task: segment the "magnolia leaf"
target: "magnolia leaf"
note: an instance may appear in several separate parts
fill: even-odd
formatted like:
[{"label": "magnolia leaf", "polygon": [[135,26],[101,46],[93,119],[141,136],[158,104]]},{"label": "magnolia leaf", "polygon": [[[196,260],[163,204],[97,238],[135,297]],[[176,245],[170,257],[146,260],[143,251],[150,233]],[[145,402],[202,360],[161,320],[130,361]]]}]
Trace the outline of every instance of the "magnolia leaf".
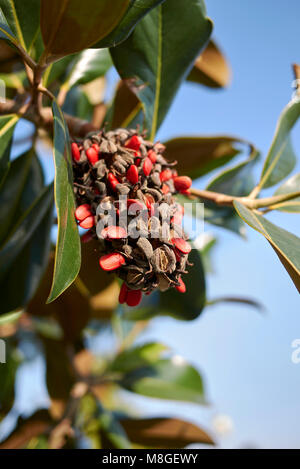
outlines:
[{"label": "magnolia leaf", "polygon": [[29,51],[35,39],[39,29],[40,0],[18,0],[0,0],[0,8],[12,33],[16,39],[18,43],[23,49]]},{"label": "magnolia leaf", "polygon": [[116,27],[127,10],[130,4],[130,0],[114,0],[113,7],[110,0],[86,0],[83,2],[80,0],[51,0],[41,0],[41,28],[43,39],[45,46],[45,57],[48,57],[48,62],[67,55],[86,49],[107,36]]},{"label": "magnolia leaf", "polygon": [[188,364],[180,357],[173,357],[173,359],[167,359],[159,360],[154,364],[139,368],[128,373],[122,378],[119,384],[126,389],[135,393],[150,397],[171,400],[191,402],[201,404],[205,404],[203,383],[201,376],[195,368]]},{"label": "magnolia leaf", "polygon": [[240,151],[236,144],[247,143],[238,138],[227,136],[213,136],[211,137],[179,137],[165,142],[166,148],[166,155],[167,159],[178,161],[178,172],[184,174],[188,175],[193,178],[197,178],[206,174],[219,167],[223,166],[232,160]]},{"label": "magnolia leaf", "polygon": [[229,86],[231,79],[231,70],[223,54],[215,42],[211,40],[196,61],[193,68],[188,76],[187,80],[193,82],[198,83],[213,88],[223,88]]},{"label": "magnolia leaf", "polygon": [[262,234],[269,242],[275,251],[294,283],[300,294],[300,238],[275,225],[262,216],[250,210],[239,202],[234,202],[235,209],[241,218],[251,227]]},{"label": "magnolia leaf", "polygon": [[103,48],[115,46],[126,39],[134,28],[137,23],[150,11],[165,0],[131,0],[130,5],[124,16],[119,23],[115,29],[106,37],[94,45],[93,47],[99,48]]},{"label": "magnolia leaf", "polygon": [[143,107],[141,102],[131,88],[132,80],[121,80],[118,84],[116,90],[114,98],[111,106],[109,110],[105,119],[108,123],[108,127],[111,129],[120,128],[135,128],[138,123],[142,123],[143,119]]},{"label": "magnolia leaf", "polygon": [[[300,172],[289,179],[281,186],[277,190],[274,195],[276,196],[279,195],[290,194],[300,192]],[[288,201],[282,202],[274,205],[270,208],[278,210],[285,212],[298,213],[300,212],[300,197],[297,197]]]},{"label": "magnolia leaf", "polygon": [[296,161],[296,157],[293,150],[290,138],[290,133],[300,115],[300,99],[296,95],[285,108],[282,113],[277,124],[275,135],[263,168],[259,185],[260,189],[273,186],[281,181],[291,173],[295,166]]},{"label": "magnolia leaf", "polygon": [[0,116],[0,187],[8,170],[9,164],[10,152],[12,140],[13,133],[16,125],[19,119],[19,117],[15,115],[9,115],[5,116]]},{"label": "magnolia leaf", "polygon": [[[202,50],[209,38],[212,28],[212,23],[207,17],[204,2],[200,0],[167,0],[149,13],[140,21],[129,38],[124,42],[111,50],[113,61],[122,79],[135,79],[134,85],[137,96],[143,104],[145,113],[145,126],[152,140],[166,115],[174,97],[180,85],[185,78],[198,54]],[[178,60],[178,50],[180,50],[181,60]]]},{"label": "magnolia leaf", "polygon": [[163,417],[161,418],[133,419],[127,418],[120,419],[120,422],[126,433],[130,441],[140,446],[155,449],[161,448],[164,449],[178,449],[183,448],[190,444],[205,444],[214,445],[214,441],[212,439],[204,430],[189,422],[173,418]]},{"label": "magnolia leaf", "polygon": [[73,181],[70,148],[70,144],[69,133],[62,113],[55,100],[52,105],[54,121],[54,152],[55,174],[55,201],[57,210],[58,228],[57,244],[55,262],[53,281],[50,294],[47,301],[50,302],[55,299],[72,284],[79,272],[81,262],[80,241],[78,230],[74,217],[75,205],[73,190]]}]

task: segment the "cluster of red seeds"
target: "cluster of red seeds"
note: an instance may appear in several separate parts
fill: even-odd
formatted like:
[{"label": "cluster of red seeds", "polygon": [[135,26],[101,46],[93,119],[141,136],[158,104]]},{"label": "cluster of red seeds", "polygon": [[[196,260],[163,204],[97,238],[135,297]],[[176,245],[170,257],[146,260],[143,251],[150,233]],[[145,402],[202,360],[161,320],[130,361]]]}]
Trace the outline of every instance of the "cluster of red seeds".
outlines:
[{"label": "cluster of red seeds", "polygon": [[[183,208],[174,198],[175,193],[188,193],[192,180],[185,176],[178,176],[175,168],[176,162],[168,162],[163,155],[165,148],[161,143],[153,143],[146,140],[136,130],[118,129],[110,132],[101,131],[95,134],[89,134],[83,141],[71,143],[74,175],[74,189],[77,205],[75,216],[80,227],[89,230],[82,238],[83,243],[95,237],[99,242],[100,267],[107,272],[114,271],[124,282],[121,288],[119,299],[120,303],[135,306],[139,304],[142,298],[142,293],[148,294],[158,287],[162,292],[173,286],[180,292],[185,292],[186,288],[181,276],[187,273],[188,257],[191,248],[181,228],[183,216]],[[132,238],[126,226],[121,226],[118,222],[120,215],[119,196],[127,196],[128,224],[132,218],[130,214],[130,207],[134,206],[142,210],[145,206],[150,218],[140,224],[138,237]],[[96,210],[103,202],[116,210],[116,225],[109,224],[99,232],[96,228],[97,223],[105,220],[105,214]],[[158,226],[158,237],[152,238],[149,234],[154,223],[154,206],[158,207],[156,222]],[[162,228],[164,216],[169,216],[169,234],[166,238]]]}]

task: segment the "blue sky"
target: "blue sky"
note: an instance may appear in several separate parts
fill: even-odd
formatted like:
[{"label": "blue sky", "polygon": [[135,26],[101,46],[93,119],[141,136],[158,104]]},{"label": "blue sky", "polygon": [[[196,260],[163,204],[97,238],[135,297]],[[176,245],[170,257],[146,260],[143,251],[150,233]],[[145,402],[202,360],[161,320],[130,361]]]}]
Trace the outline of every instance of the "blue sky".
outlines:
[{"label": "blue sky", "polygon": [[[168,319],[155,320],[143,340],[160,340],[197,366],[203,374],[211,407],[205,409],[190,405],[149,400],[136,396],[131,400],[139,408],[150,415],[171,414],[191,420],[210,429],[213,418],[219,414],[230,415],[235,429],[230,435],[219,440],[222,447],[256,446],[261,448],[282,447],[300,448],[299,424],[300,410],[300,365],[291,363],[292,340],[300,337],[300,305],[298,293],[272,250],[263,237],[249,229],[247,242],[223,230],[217,230],[206,224],[206,230],[219,235],[219,242],[213,257],[217,273],[209,278],[209,297],[233,294],[254,297],[265,305],[267,311],[263,316],[250,308],[226,305],[207,309],[199,319],[191,323],[183,323]],[[300,3],[296,0],[281,1],[277,0],[206,0],[208,13],[215,22],[214,36],[225,52],[233,68],[233,83],[226,91],[210,91],[197,85],[185,84],[180,91],[170,112],[158,135],[162,141],[179,135],[195,135],[228,134],[241,136],[254,142],[265,156],[271,141],[278,116],[291,97],[291,63],[300,61],[299,32]],[[20,400],[20,407],[27,411],[38,394],[39,372],[42,366],[39,361],[26,380],[37,385]],[[272,214],[271,219],[286,229],[300,235],[298,215]],[[294,132],[294,146],[300,156],[299,125]],[[41,395],[40,404],[46,400]]]},{"label": "blue sky", "polygon": [[[169,320],[157,321],[148,336],[167,342],[178,353],[199,366],[206,380],[211,408],[203,410],[190,406],[161,404],[156,411],[172,411],[178,415],[191,418],[196,423],[204,422],[209,429],[213,417],[218,414],[230,415],[234,424],[234,432],[219,441],[223,447],[240,447],[250,445],[260,447],[300,447],[298,424],[300,416],[300,366],[291,362],[291,342],[300,336],[300,308],[299,295],[271,248],[262,236],[249,230],[247,243],[224,230],[216,230],[207,225],[205,230],[219,234],[220,238],[214,257],[217,272],[209,280],[209,297],[225,294],[251,295],[267,307],[266,315],[261,315],[248,308],[236,306],[220,306],[209,309],[194,323],[183,324]],[[183,86],[159,134],[162,140],[178,135],[233,134],[249,139],[265,154],[268,150],[279,114],[291,97],[292,72],[291,64],[300,60],[298,39],[300,4],[297,0],[280,1],[276,0],[206,0],[208,13],[215,23],[214,36],[225,52],[233,68],[233,82],[228,90],[217,92],[189,84]],[[299,236],[299,216],[276,213],[269,218]],[[293,134],[296,153],[300,154],[299,124]]]}]

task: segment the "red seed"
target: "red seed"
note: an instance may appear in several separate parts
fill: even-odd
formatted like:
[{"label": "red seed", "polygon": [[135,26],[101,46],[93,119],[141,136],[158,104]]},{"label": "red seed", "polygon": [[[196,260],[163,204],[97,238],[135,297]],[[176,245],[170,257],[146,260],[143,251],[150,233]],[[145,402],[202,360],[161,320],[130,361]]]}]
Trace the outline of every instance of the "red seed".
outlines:
[{"label": "red seed", "polygon": [[182,255],[176,248],[174,251],[177,263],[178,262],[180,262]]},{"label": "red seed", "polygon": [[153,150],[152,149],[148,151],[148,156],[152,163],[155,164],[157,159],[157,153]]},{"label": "red seed", "polygon": [[127,295],[129,290],[127,286],[124,281],[121,287],[119,295],[119,302],[120,304],[124,304],[126,301]]},{"label": "red seed", "polygon": [[178,174],[177,170],[174,170],[173,168],[172,175],[173,179],[174,178],[178,176]]},{"label": "red seed", "polygon": [[128,142],[126,143],[125,147],[128,148],[138,151],[140,148],[141,142],[139,137],[137,136],[132,136]]},{"label": "red seed", "polygon": [[125,229],[123,227],[119,226],[108,226],[101,231],[101,235],[103,239],[120,239],[125,238],[127,237],[127,233]]},{"label": "red seed", "polygon": [[88,204],[83,204],[78,207],[75,212],[75,216],[78,221],[82,221],[84,220],[91,215],[92,215],[91,208],[92,207]]},{"label": "red seed", "polygon": [[135,151],[135,155],[134,153],[135,158],[141,158],[141,152],[139,151]]},{"label": "red seed", "polygon": [[80,159],[80,152],[77,144],[76,143],[72,143],[71,146],[72,157],[74,161],[79,161]]},{"label": "red seed", "polygon": [[127,202],[127,206],[130,207],[133,205],[135,205],[134,209],[135,207],[138,210],[144,210],[146,208],[144,203],[137,199],[128,199]]},{"label": "red seed", "polygon": [[153,165],[152,160],[151,162],[150,158],[146,157],[143,164],[143,171],[146,177],[150,175],[151,171],[152,171]]},{"label": "red seed", "polygon": [[93,166],[99,159],[98,154],[98,153],[95,148],[91,147],[90,148],[86,150],[86,154],[89,161]]},{"label": "red seed", "polygon": [[113,190],[116,190],[116,186],[120,183],[113,173],[109,173],[108,176],[108,181],[110,185]]},{"label": "red seed", "polygon": [[111,253],[105,255],[100,258],[99,263],[101,268],[106,271],[112,271],[119,268],[124,264],[125,264],[125,258],[119,253]]},{"label": "red seed", "polygon": [[164,195],[165,194],[166,194],[170,192],[170,189],[168,185],[167,184],[163,184],[161,189]]},{"label": "red seed", "polygon": [[138,182],[139,178],[138,169],[136,165],[131,165],[127,171],[126,176],[128,180],[131,184],[135,184]]},{"label": "red seed", "polygon": [[92,144],[92,148],[94,148],[98,153],[100,148],[99,145],[97,143],[93,143],[95,144]]},{"label": "red seed", "polygon": [[141,158],[136,158],[135,161],[136,166],[139,166],[141,162]]},{"label": "red seed", "polygon": [[191,192],[188,188],[187,190],[183,190],[179,192],[183,195],[189,196],[191,193]]},{"label": "red seed", "polygon": [[180,176],[174,178],[174,184],[177,191],[180,192],[188,190],[191,187],[192,183],[192,179],[187,176]]},{"label": "red seed", "polygon": [[142,294],[141,290],[128,290],[126,300],[127,305],[131,307],[137,306],[141,301],[142,299]]},{"label": "red seed", "polygon": [[175,286],[175,287],[177,291],[181,293],[185,293],[186,291],[186,286],[181,278],[181,276],[178,280],[180,284],[181,285]]},{"label": "red seed", "polygon": [[89,216],[82,221],[79,224],[80,227],[85,229],[89,229],[93,227],[95,223],[94,216]]},{"label": "red seed", "polygon": [[181,225],[183,219],[183,215],[182,213],[178,211],[178,213],[177,211],[171,219],[171,222],[175,225]]},{"label": "red seed", "polygon": [[176,248],[177,249],[182,253],[185,254],[189,254],[191,251],[191,247],[189,243],[185,240],[181,238],[177,237],[179,238],[173,238],[171,241]]},{"label": "red seed", "polygon": [[87,232],[82,236],[81,237],[81,242],[85,244],[89,242],[93,239],[93,235],[91,230]]},{"label": "red seed", "polygon": [[160,173],[160,180],[163,182],[170,180],[172,177],[172,171],[168,168],[164,170]]}]

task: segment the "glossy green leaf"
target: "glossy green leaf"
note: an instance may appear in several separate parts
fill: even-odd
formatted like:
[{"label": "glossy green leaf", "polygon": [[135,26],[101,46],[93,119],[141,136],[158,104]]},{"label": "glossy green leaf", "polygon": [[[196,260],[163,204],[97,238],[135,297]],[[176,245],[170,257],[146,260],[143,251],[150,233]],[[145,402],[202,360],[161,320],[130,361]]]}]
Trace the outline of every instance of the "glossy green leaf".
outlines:
[{"label": "glossy green leaf", "polygon": [[157,363],[147,367],[143,367],[125,375],[119,384],[127,390],[150,397],[164,399],[191,402],[201,404],[205,404],[203,383],[201,376],[195,368],[188,364],[180,357],[175,357],[171,359],[158,360]]},{"label": "glossy green leaf", "polygon": [[184,174],[188,175],[193,178],[197,178],[206,174],[230,162],[234,157],[240,153],[240,149],[235,144],[245,143],[240,139],[228,136],[215,136],[211,137],[179,137],[163,143],[167,146],[165,154],[168,159],[178,161],[178,172]]},{"label": "glossy green leaf", "polygon": [[134,419],[126,418],[122,418],[120,422],[130,440],[134,443],[147,448],[157,449],[160,448],[176,449],[183,448],[190,444],[197,443],[214,445],[214,443],[212,439],[204,430],[189,422],[173,418],[160,418]]},{"label": "glossy green leaf", "polygon": [[108,49],[88,49],[78,55],[78,56],[70,66],[69,72],[64,84],[62,86],[65,90],[69,90],[74,86],[87,83],[106,74],[106,73],[112,65],[112,61]]},{"label": "glossy green leaf", "polygon": [[62,113],[55,100],[52,105],[54,120],[54,152],[55,174],[55,199],[57,211],[58,225],[58,233],[55,262],[53,282],[48,300],[49,303],[55,299],[70,286],[77,276],[79,271],[81,262],[80,239],[74,215],[75,205],[73,190],[73,180],[70,151],[70,143],[68,130]]},{"label": "glossy green leaf", "polygon": [[242,197],[248,195],[254,187],[254,183],[251,171],[254,165],[256,164],[259,157],[259,152],[252,146],[250,146],[250,155],[246,160],[231,168],[227,169],[223,171],[219,174],[208,184],[207,189],[211,191],[223,193],[230,195]]},{"label": "glossy green leaf", "polygon": [[49,87],[54,81],[59,80],[64,81],[64,79],[67,73],[68,68],[71,62],[73,62],[80,55],[78,54],[71,54],[71,55],[64,57],[57,61],[50,64],[46,70],[43,76],[42,80],[45,87]]},{"label": "glossy green leaf", "polygon": [[138,124],[142,125],[144,116],[142,111],[143,107],[141,102],[130,88],[131,81],[121,80],[116,87],[114,98],[105,118],[105,122],[107,122],[107,128],[111,129],[120,128],[136,128]]},{"label": "glossy green leaf", "polygon": [[149,12],[155,7],[161,3],[166,0],[131,0],[130,5],[124,16],[119,23],[115,29],[106,37],[100,41],[96,43],[93,47],[98,48],[102,48],[111,47],[116,45],[125,40],[138,22]]},{"label": "glossy green leaf", "polygon": [[25,50],[29,50],[33,42],[37,35],[39,28],[39,24],[40,0],[0,0],[0,10],[2,10],[4,16],[13,34],[17,39],[19,45]]},{"label": "glossy green leaf", "polygon": [[6,363],[0,363],[1,370],[0,377],[0,421],[4,418],[11,409],[13,405],[15,396],[15,380],[16,372],[21,361],[19,356],[16,350],[8,346],[6,349]]},{"label": "glossy green leaf", "polygon": [[2,279],[10,267],[32,236],[48,211],[53,199],[53,189],[51,185],[43,190],[41,194],[17,222],[5,242],[1,247],[0,254],[0,278]]},{"label": "glossy green leaf", "polygon": [[141,345],[123,351],[119,354],[118,354],[110,365],[108,370],[115,372],[126,372],[131,371],[137,368],[156,362],[167,349],[167,347],[162,344],[158,343],[149,343]]},{"label": "glossy green leaf", "polygon": [[102,443],[102,447],[105,449],[131,449],[131,444],[123,428],[113,413],[105,410],[103,410],[100,415],[99,419],[100,423],[100,431]]},{"label": "glossy green leaf", "polygon": [[275,135],[263,168],[259,185],[260,188],[268,188],[278,183],[288,176],[294,168],[296,162],[296,158],[292,146],[290,138],[290,133],[300,115],[300,101],[299,97],[294,97],[283,111],[277,124]]},{"label": "glossy green leaf", "polygon": [[22,311],[16,311],[18,312],[14,312],[6,314],[0,316],[0,326],[4,326],[3,325],[16,322],[21,317],[22,313]]},{"label": "glossy green leaf", "polygon": [[15,126],[19,119],[19,117],[15,115],[9,115],[7,116],[0,116],[0,187],[8,170],[9,164],[10,152],[12,140],[13,133],[15,128]]},{"label": "glossy green leaf", "polygon": [[41,0],[41,28],[43,39],[45,46],[45,55],[51,60],[81,51],[91,46],[107,36],[117,26],[127,10],[130,4],[130,0],[114,0],[113,6],[110,0],[76,0]]},{"label": "glossy green leaf", "polygon": [[[281,186],[278,189],[274,194],[275,196],[280,195],[295,193],[300,191],[300,174],[298,173],[289,179]],[[298,213],[300,212],[300,197],[284,202],[275,205],[271,208],[285,212]]]},{"label": "glossy green leaf", "polygon": [[[29,151],[12,161],[6,177],[4,180],[0,190],[0,203],[2,208],[0,214],[0,246],[10,230],[18,218],[16,213],[28,175],[33,155],[33,151]],[[12,191],[12,186],[15,189]],[[40,187],[40,192],[42,188]]]},{"label": "glossy green leaf", "polygon": [[221,88],[226,87],[229,85],[231,78],[231,70],[223,54],[215,42],[211,40],[207,46],[197,59],[192,70],[188,76],[187,80],[191,82],[198,83],[213,88]]},{"label": "glossy green leaf", "polygon": [[17,44],[17,39],[14,35],[11,29],[10,29],[2,10],[0,8],[0,39],[2,39],[6,41],[9,45],[13,45],[13,46]]},{"label": "glossy green leaf", "polygon": [[[50,248],[50,236],[53,219],[53,187],[48,188],[43,204],[38,201],[43,192],[44,184],[41,166],[35,154],[31,151],[13,161],[0,192],[0,202],[3,207],[1,214],[1,227],[5,229],[1,234],[6,236],[3,247],[4,253],[11,238],[17,239],[23,236],[22,231],[25,225],[24,214],[27,214],[27,224],[34,220],[35,227],[25,242],[21,238],[21,250],[14,256],[14,251],[6,252],[8,259],[12,258],[11,263],[2,278],[1,289],[7,293],[0,298],[1,313],[12,311],[24,307],[34,294],[47,265]],[[39,206],[42,212],[42,218],[37,214],[38,223],[35,224],[36,212]],[[12,183],[17,188],[11,195]],[[19,251],[19,241],[16,247]],[[12,243],[11,251],[15,249]]]},{"label": "glossy green leaf", "polygon": [[300,294],[300,238],[275,225],[262,216],[255,213],[247,208],[239,202],[234,202],[235,209],[241,218],[251,227],[262,234],[269,242],[275,251],[280,260],[290,276],[299,292]]},{"label": "glossy green leaf", "polygon": [[[197,56],[208,40],[212,29],[212,24],[206,15],[205,6],[203,0],[167,0],[149,13],[142,19],[128,39],[115,48],[111,48],[111,52],[114,63],[122,79],[134,79],[131,87],[135,92],[144,105],[145,117],[145,125],[151,138],[153,139],[165,116],[180,85],[185,78]],[[178,60],[178,51],[180,51],[180,60]]]}]

